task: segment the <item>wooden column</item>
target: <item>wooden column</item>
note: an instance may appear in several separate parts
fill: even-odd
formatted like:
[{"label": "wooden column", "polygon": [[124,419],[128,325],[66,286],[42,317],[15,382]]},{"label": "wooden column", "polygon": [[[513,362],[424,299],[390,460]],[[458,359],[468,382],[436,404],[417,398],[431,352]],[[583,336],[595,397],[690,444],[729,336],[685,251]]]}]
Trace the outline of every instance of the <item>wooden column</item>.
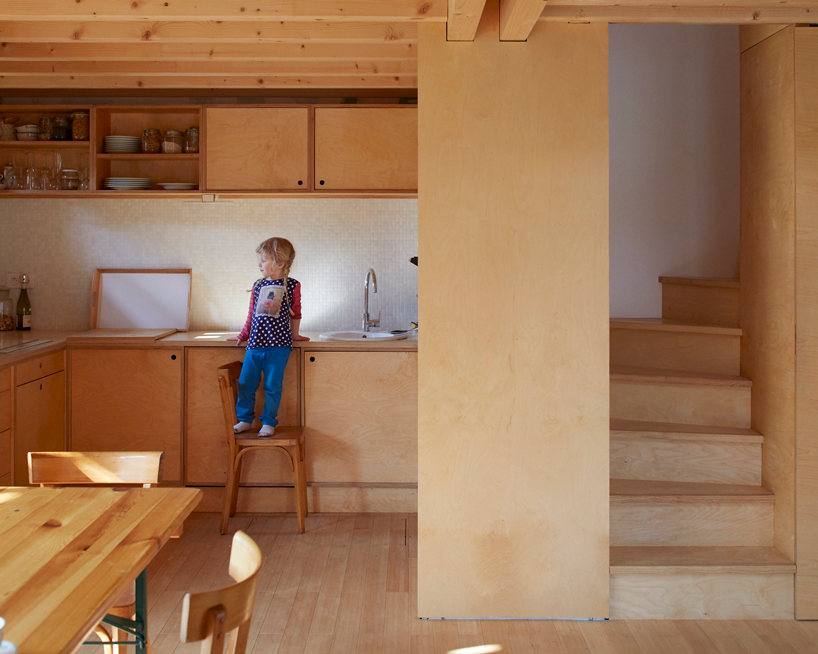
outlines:
[{"label": "wooden column", "polygon": [[608,277],[608,54],[607,25],[537,24],[526,43],[500,43],[497,0],[489,0],[474,42],[447,43],[444,24],[419,24],[419,309],[421,328],[419,355],[419,539],[418,608],[421,617],[603,617],[608,615],[609,472]]}]

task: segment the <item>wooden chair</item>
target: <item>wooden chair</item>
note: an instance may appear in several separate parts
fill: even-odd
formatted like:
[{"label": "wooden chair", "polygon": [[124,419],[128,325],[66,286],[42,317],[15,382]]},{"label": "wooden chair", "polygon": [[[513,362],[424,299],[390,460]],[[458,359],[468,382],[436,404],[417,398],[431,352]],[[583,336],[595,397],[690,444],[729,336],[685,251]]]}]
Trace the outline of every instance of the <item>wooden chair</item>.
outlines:
[{"label": "wooden chair", "polygon": [[223,535],[227,532],[230,517],[235,515],[243,458],[250,451],[270,451],[277,449],[287,454],[293,473],[299,531],[305,533],[305,518],[308,514],[304,449],[303,428],[299,426],[291,427],[276,426],[275,438],[258,439],[258,431],[247,431],[236,435],[232,428],[238,421],[236,414],[236,400],[238,392],[238,383],[241,371],[242,362],[233,362],[217,369],[228,447],[228,479],[225,492],[222,519],[220,530]]},{"label": "wooden chair", "polygon": [[[29,483],[42,486],[83,485],[142,485],[145,489],[160,481],[162,474],[163,452],[28,452]],[[112,627],[110,633],[103,624],[98,624],[93,630],[102,641],[105,654],[118,654],[125,651],[125,646],[121,647],[112,643],[125,640],[128,633]],[[133,583],[110,609],[107,614],[130,619],[135,615],[135,587]],[[150,642],[146,646],[150,653]]]},{"label": "wooden chair", "polygon": [[185,643],[202,641],[200,654],[223,654],[226,634],[230,633],[230,654],[245,654],[255,599],[258,573],[262,564],[261,552],[255,542],[242,531],[237,531],[233,538],[228,574],[238,583],[229,587],[192,594],[188,593],[184,596],[181,623],[181,641]]}]

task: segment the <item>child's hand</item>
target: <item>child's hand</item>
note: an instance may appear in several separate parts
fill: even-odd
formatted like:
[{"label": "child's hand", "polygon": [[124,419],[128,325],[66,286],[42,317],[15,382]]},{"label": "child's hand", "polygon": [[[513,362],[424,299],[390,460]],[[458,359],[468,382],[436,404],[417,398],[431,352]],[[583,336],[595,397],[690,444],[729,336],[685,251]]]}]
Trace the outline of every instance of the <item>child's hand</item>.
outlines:
[{"label": "child's hand", "polygon": [[309,337],[298,334],[294,334],[296,335],[293,335],[293,340],[296,341],[309,341],[310,339]]}]

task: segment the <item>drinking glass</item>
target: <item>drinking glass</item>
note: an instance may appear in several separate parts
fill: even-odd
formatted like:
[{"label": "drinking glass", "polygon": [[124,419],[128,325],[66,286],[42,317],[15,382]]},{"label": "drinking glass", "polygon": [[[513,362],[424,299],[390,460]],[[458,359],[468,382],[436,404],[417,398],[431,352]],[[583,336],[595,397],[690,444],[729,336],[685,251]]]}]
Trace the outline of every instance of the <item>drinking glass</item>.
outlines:
[{"label": "drinking glass", "polygon": [[48,166],[47,151],[35,151],[36,165],[36,170],[37,190],[48,190],[50,185],[50,170]]},{"label": "drinking glass", "polygon": [[83,151],[80,155],[80,164],[78,170],[78,174],[80,182],[79,190],[90,190],[90,179],[89,158],[89,154]]},{"label": "drinking glass", "polygon": [[23,188],[27,190],[37,190],[37,177],[35,165],[35,155],[34,151],[25,151],[25,167],[23,175],[24,183]]},{"label": "drinking glass", "polygon": [[57,151],[47,151],[48,159],[48,166],[50,170],[50,179],[49,190],[58,190],[60,187],[60,178],[62,167],[62,160],[61,153]]}]

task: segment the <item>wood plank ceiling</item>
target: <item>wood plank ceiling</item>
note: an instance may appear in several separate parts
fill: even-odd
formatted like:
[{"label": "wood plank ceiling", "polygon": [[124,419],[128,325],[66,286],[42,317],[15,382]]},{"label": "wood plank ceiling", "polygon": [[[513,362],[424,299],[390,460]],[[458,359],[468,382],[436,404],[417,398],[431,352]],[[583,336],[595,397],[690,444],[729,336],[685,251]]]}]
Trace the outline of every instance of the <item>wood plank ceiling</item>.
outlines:
[{"label": "wood plank ceiling", "polygon": [[[386,89],[410,92],[417,88],[417,24],[421,21],[446,21],[449,41],[472,40],[487,0],[0,0],[0,92],[64,89],[145,92],[173,89],[204,95],[215,90],[326,89]],[[769,0],[750,6],[743,0],[548,0],[501,0],[501,41],[524,41],[537,20],[583,22],[798,23],[809,23],[818,9],[818,0]]]}]

